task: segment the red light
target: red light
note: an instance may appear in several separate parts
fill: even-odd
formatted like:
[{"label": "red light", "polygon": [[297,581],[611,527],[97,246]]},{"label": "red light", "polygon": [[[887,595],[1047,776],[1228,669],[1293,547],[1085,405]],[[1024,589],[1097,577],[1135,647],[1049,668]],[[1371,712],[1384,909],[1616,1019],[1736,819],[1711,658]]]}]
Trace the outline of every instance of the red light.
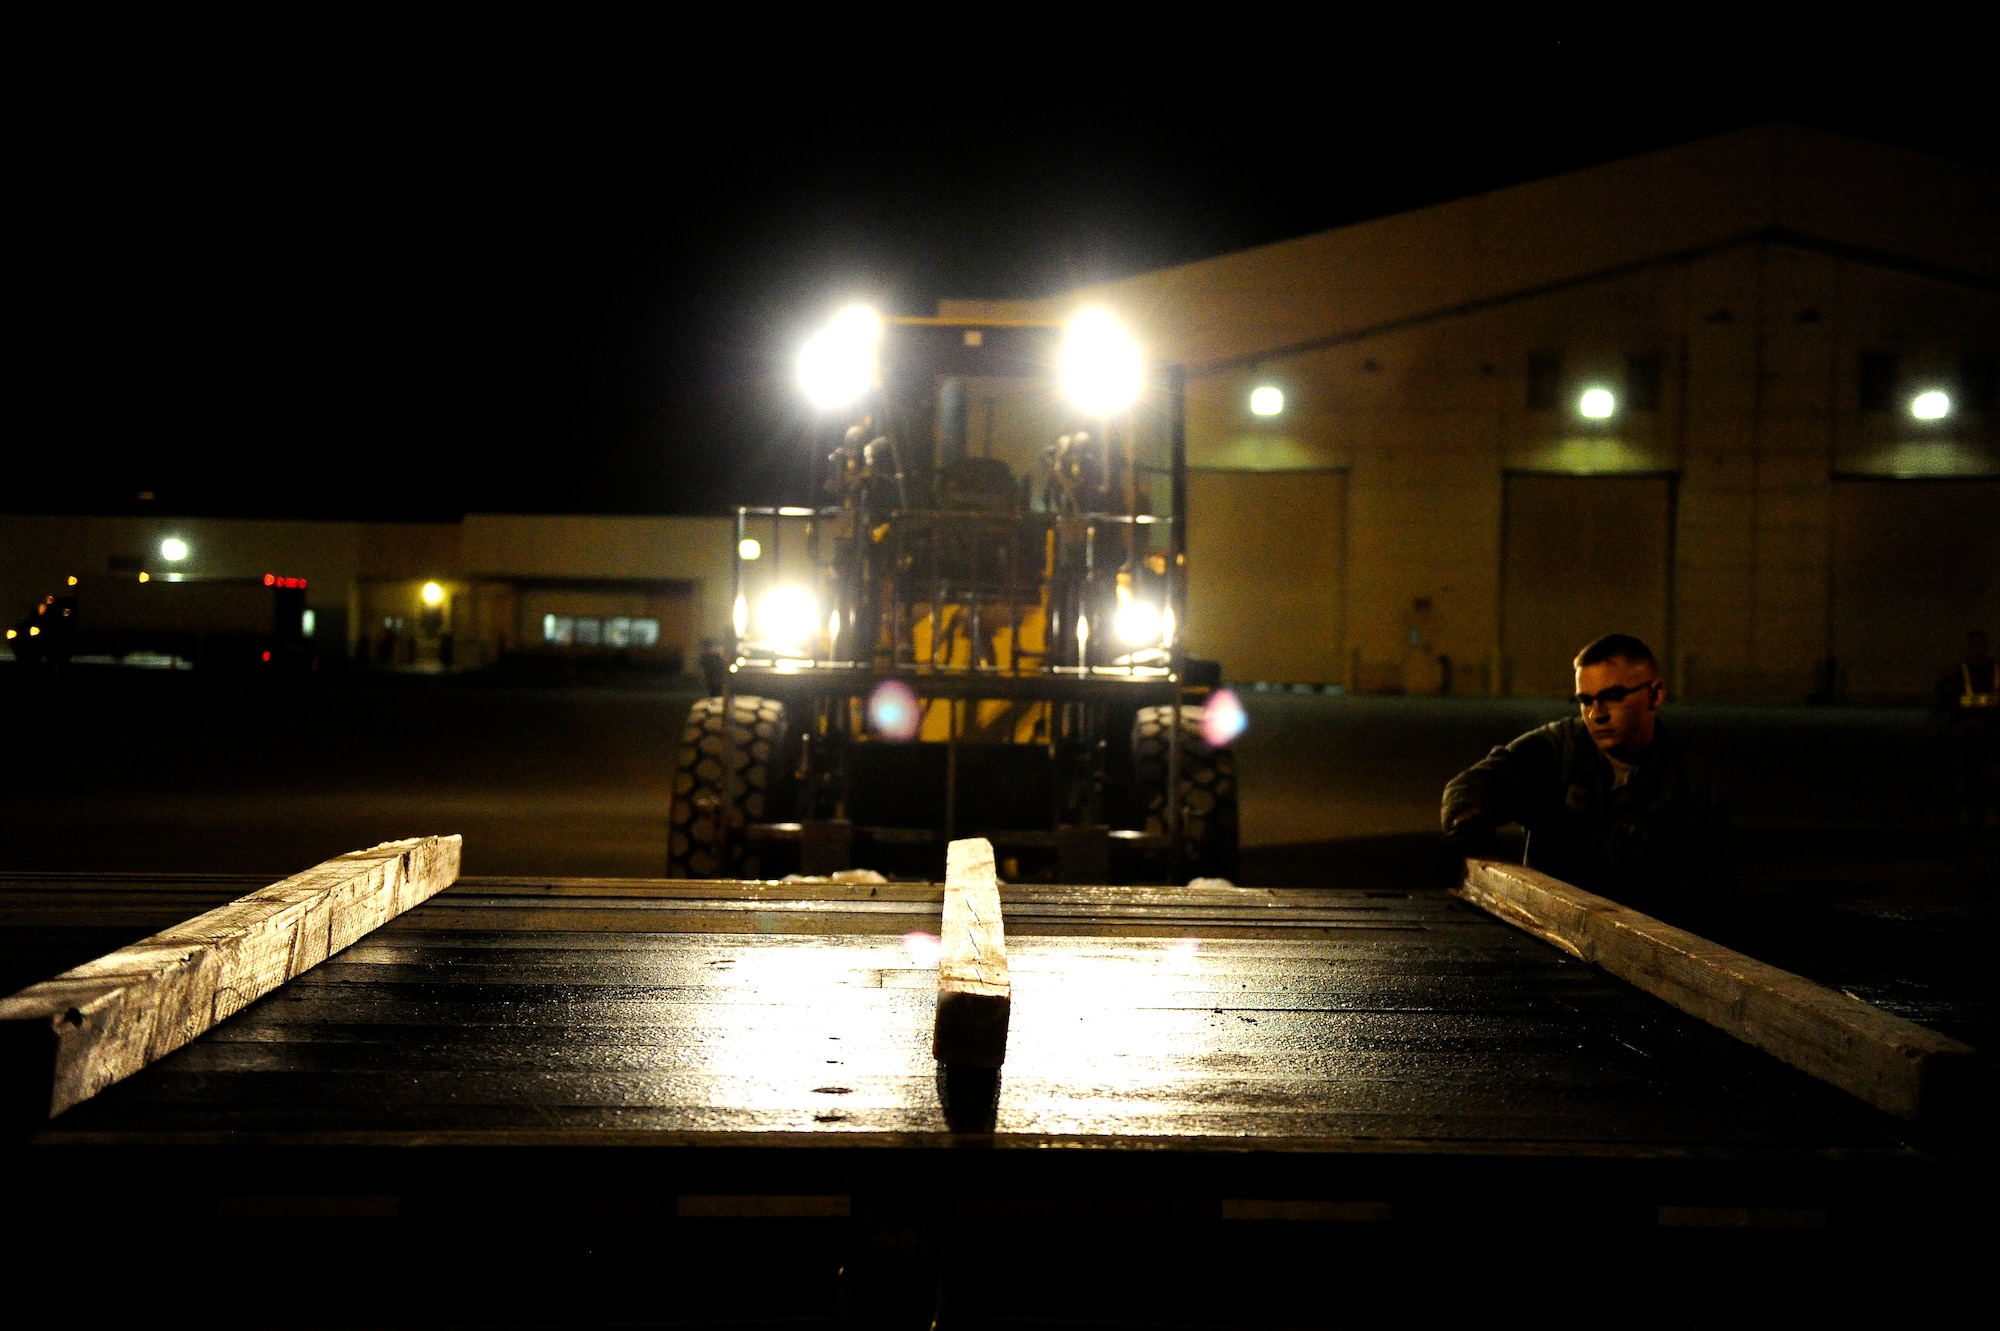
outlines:
[{"label": "red light", "polygon": [[263,580],[265,586],[274,586],[277,580],[275,575],[266,573]]},{"label": "red light", "polygon": [[267,649],[262,652],[262,659],[264,662],[268,662],[272,659],[272,655],[271,651]]}]

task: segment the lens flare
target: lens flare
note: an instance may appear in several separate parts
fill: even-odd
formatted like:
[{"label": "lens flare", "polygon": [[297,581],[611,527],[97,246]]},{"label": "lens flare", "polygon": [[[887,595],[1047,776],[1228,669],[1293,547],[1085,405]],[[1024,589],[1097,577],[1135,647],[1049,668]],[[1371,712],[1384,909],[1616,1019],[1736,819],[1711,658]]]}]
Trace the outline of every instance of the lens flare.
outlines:
[{"label": "lens flare", "polygon": [[1247,716],[1239,698],[1233,690],[1223,688],[1212,693],[1204,706],[1202,716],[1202,734],[1212,748],[1225,748],[1242,734],[1247,725]]},{"label": "lens flare", "polygon": [[867,709],[870,726],[879,737],[898,742],[907,742],[916,736],[921,720],[921,711],[915,693],[902,681],[891,679],[879,684],[870,696]]},{"label": "lens flare", "polygon": [[921,930],[914,930],[903,934],[900,940],[904,950],[911,960],[920,966],[936,966],[941,952],[941,939],[936,935]]}]

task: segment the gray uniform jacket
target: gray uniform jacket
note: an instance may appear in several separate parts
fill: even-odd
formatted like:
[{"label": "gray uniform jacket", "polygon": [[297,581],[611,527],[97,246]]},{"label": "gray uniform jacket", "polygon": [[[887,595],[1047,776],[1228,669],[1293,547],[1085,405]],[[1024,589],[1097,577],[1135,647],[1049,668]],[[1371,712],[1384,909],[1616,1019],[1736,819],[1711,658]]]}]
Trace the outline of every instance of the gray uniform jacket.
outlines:
[{"label": "gray uniform jacket", "polygon": [[1614,769],[1592,741],[1585,721],[1574,716],[1533,730],[1498,749],[1446,785],[1442,814],[1448,830],[1460,811],[1476,807],[1481,815],[1447,835],[1447,846],[1462,854],[1490,853],[1495,828],[1518,821],[1529,832],[1528,865],[1643,911],[1694,905],[1727,892],[1733,885],[1728,846],[1728,812],[1720,785],[1708,767],[1682,749],[1662,724],[1627,784],[1614,789]]}]

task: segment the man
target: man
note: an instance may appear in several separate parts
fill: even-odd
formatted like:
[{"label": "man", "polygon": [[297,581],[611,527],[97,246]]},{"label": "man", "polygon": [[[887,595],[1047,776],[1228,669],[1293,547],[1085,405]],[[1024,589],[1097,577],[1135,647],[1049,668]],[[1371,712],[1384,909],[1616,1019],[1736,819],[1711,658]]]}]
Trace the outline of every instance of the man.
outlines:
[{"label": "man", "polygon": [[2000,808],[1993,807],[1987,771],[1996,747],[2000,747],[2000,663],[1992,657],[1986,633],[1976,629],[1967,635],[1965,654],[1956,668],[1941,678],[1937,686],[1938,702],[1932,729],[1950,748],[1960,824],[2000,823]]},{"label": "man", "polygon": [[1642,640],[1612,633],[1587,645],[1574,660],[1578,715],[1529,731],[1453,779],[1445,788],[1442,813],[1446,848],[1455,855],[1491,855],[1496,828],[1516,821],[1528,831],[1528,865],[1648,913],[1673,913],[1725,894],[1731,886],[1726,803],[1713,773],[1671,738],[1658,715],[1667,694],[1654,655]]}]

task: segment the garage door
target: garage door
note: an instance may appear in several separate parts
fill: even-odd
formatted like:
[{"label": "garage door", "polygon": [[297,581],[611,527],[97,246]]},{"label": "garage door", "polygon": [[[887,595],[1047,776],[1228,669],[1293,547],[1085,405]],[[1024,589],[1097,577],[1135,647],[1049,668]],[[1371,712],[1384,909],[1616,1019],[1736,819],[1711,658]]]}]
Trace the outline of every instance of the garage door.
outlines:
[{"label": "garage door", "polygon": [[1590,477],[1513,474],[1506,477],[1504,505],[1502,636],[1508,691],[1516,696],[1565,696],[1574,691],[1573,657],[1584,644],[1607,632],[1620,631],[1639,635],[1665,662],[1668,652],[1673,484],[1665,477]]},{"label": "garage door", "polygon": [[1188,473],[1189,563],[1187,645],[1192,654],[1220,659],[1228,680],[1327,683],[1344,679],[1344,564],[1346,521],[1346,473],[1202,471]]},{"label": "garage door", "polygon": [[1839,480],[1835,484],[1834,651],[1844,695],[1857,700],[1929,697],[1939,675],[1956,659],[1969,628],[2000,634],[2000,481]]}]

